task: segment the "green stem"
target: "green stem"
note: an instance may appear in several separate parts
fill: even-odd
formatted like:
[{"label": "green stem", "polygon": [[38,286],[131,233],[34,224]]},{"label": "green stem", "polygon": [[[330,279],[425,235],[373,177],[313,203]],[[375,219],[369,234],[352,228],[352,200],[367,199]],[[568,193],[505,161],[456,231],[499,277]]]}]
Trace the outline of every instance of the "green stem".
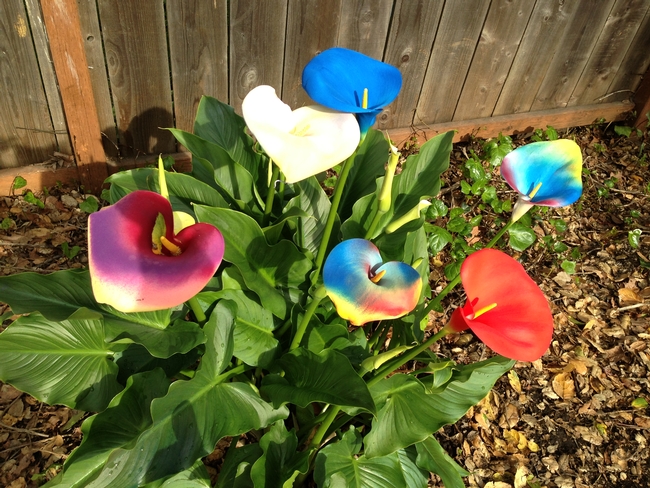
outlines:
[{"label": "green stem", "polygon": [[206,317],[204,312],[200,306],[197,298],[192,296],[187,302],[193,313],[198,323],[202,323],[206,321]]},{"label": "green stem", "polygon": [[334,193],[332,197],[330,210],[328,215],[319,249],[315,261],[316,269],[312,276],[312,284],[317,283],[330,239],[344,187],[354,161],[356,151],[344,162],[335,187]]},{"label": "green stem", "polygon": [[432,336],[426,341],[419,346],[409,351],[384,367],[380,369],[374,377],[367,383],[368,387],[373,385],[392,372],[398,369],[409,361],[418,356],[422,352],[429,348],[433,344],[441,338],[448,334],[450,331],[444,328]]},{"label": "green stem", "polygon": [[319,427],[311,441],[308,447],[308,450],[314,449],[319,447],[323,439],[337,415],[340,411],[340,407],[331,405],[327,415]]},{"label": "green stem", "polygon": [[253,368],[254,367],[245,364],[237,366],[228,371],[221,374],[213,379],[214,384],[219,384],[224,382],[231,378],[231,377],[236,376],[244,372]]},{"label": "green stem", "polygon": [[279,169],[276,164],[274,166],[272,160],[269,160],[269,164],[273,165],[271,180],[269,187],[265,204],[263,220],[265,226],[268,223],[272,210],[275,193],[275,183],[278,178],[279,174]]},{"label": "green stem", "polygon": [[313,298],[306,311],[300,323],[297,328],[296,333],[290,345],[290,351],[295,349],[300,346],[300,344],[305,333],[310,320],[322,299],[326,296],[325,287],[321,286],[315,290]]},{"label": "green stem", "polygon": [[[438,310],[440,303],[444,297],[456,287],[461,281],[460,275],[458,275],[446,285],[444,289],[434,298],[429,302],[423,311],[422,317],[426,316],[432,309]],[[511,219],[493,238],[492,240],[488,242],[485,248],[492,248],[511,226],[514,223]]]},{"label": "green stem", "polygon": [[364,237],[365,240],[371,239],[374,233],[381,218],[386,212],[384,212],[378,209],[371,223],[369,228]]}]

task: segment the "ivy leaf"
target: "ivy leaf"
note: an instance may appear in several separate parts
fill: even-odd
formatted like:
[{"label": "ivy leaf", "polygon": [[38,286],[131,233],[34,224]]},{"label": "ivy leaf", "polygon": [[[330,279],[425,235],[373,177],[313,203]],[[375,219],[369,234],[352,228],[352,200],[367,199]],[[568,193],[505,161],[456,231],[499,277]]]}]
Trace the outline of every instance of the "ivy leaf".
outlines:
[{"label": "ivy leaf", "polygon": [[517,222],[510,227],[509,231],[509,244],[511,248],[517,251],[523,251],[535,243],[537,237],[534,231],[529,227]]}]

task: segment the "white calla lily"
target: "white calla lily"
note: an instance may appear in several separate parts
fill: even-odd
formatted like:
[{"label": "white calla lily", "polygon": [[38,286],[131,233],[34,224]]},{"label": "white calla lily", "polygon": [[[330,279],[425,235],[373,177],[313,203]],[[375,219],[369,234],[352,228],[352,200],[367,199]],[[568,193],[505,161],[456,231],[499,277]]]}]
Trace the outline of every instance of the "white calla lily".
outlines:
[{"label": "white calla lily", "polygon": [[269,86],[263,85],[252,89],[244,99],[242,105],[243,116],[248,127],[268,154],[284,174],[288,183],[296,182],[327,170],[347,159],[356,149],[360,140],[360,130],[354,114],[337,112],[318,105],[302,107],[294,111],[277,97],[275,90]]}]

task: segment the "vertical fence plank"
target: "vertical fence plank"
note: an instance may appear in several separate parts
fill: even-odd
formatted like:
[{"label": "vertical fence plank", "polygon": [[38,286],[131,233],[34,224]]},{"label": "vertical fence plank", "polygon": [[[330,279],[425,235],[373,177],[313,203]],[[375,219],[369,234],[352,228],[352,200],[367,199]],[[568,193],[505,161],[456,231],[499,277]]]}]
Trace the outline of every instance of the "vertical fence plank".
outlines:
[{"label": "vertical fence plank", "polygon": [[241,105],[244,98],[251,89],[260,85],[268,85],[275,88],[279,97],[282,92],[282,76],[284,61],[285,36],[287,17],[287,0],[275,0],[271,2],[264,0],[230,0],[230,104],[241,114]]},{"label": "vertical fence plank", "polygon": [[100,126],[95,107],[87,62],[81,36],[78,8],[75,0],[59,0],[55,2],[47,1],[42,2],[43,17],[50,42],[53,60],[69,130],[73,144],[74,153],[81,181],[87,191],[99,192],[107,175],[106,159],[101,142]]},{"label": "vertical fence plank", "polygon": [[183,0],[166,3],[174,100],[175,127],[183,130],[191,131],[199,101],[202,95],[209,95],[228,103],[228,41],[227,4],[226,0],[216,0],[212,2],[197,0]]},{"label": "vertical fence plank", "polygon": [[173,152],[176,147],[175,140],[169,131],[162,130],[161,127],[171,127],[173,123],[172,104],[164,13],[162,0],[143,0],[136,2],[125,0],[99,0],[98,3],[105,51],[122,156],[169,152]]},{"label": "vertical fence plank", "polygon": [[561,44],[562,48],[556,51],[533,103],[531,110],[541,110],[567,106],[570,97],[583,71],[589,57],[597,41],[599,32],[602,30],[615,0],[576,0],[579,5],[575,14],[570,20],[563,37]]},{"label": "vertical fence plank", "polygon": [[499,115],[524,112],[530,111],[536,95],[552,60],[554,52],[565,48],[561,43],[566,28],[577,9],[579,3],[574,1],[568,2],[561,0],[539,0],[536,4],[516,55],[511,69],[498,100],[493,115]]},{"label": "vertical fence plank", "polygon": [[397,0],[394,10],[388,39],[384,61],[400,68],[403,78],[403,85],[399,95],[395,101],[378,116],[378,127],[382,129],[387,128],[407,127],[412,124],[415,110],[421,91],[427,65],[429,61],[431,50],[438,27],[444,3],[440,1],[420,0]]},{"label": "vertical fence plank", "polygon": [[336,45],[338,35],[342,0],[289,0],[287,33],[282,92],[282,99],[294,109],[304,105],[313,104],[302,88],[301,83],[302,71],[305,65],[318,53]]},{"label": "vertical fence plank", "polygon": [[386,41],[393,5],[393,0],[345,0],[341,6],[341,22],[338,35],[337,45],[358,51],[379,60],[383,59]]},{"label": "vertical fence plank", "polygon": [[422,92],[417,107],[415,123],[429,123],[444,122],[452,120],[461,91],[480,36],[490,2],[489,0],[466,0],[462,2],[447,1],[445,4],[425,76]]},{"label": "vertical fence plank", "polygon": [[[641,24],[629,49],[624,58],[608,91],[611,93],[622,91],[626,98],[630,96],[628,90],[632,90],[636,92],[637,88],[641,90],[640,84],[642,80],[650,87],[650,83],[648,70],[650,67],[650,7]],[[645,118],[645,112],[641,113],[637,112],[637,114]]]},{"label": "vertical fence plank", "polygon": [[0,3],[0,79],[4,82],[0,95],[0,168],[16,167],[46,160],[52,152],[56,150],[57,144],[50,118],[47,101],[41,80],[38,62],[29,30],[27,16],[22,0],[5,0]]},{"label": "vertical fence plank", "polygon": [[494,0],[491,5],[459,101],[454,114],[453,120],[465,120],[491,116],[500,93],[508,74],[532,11],[534,3],[527,0]]},{"label": "vertical fence plank", "polygon": [[116,123],[114,114],[104,53],[96,2],[85,0],[77,0],[83,42],[87,60],[96,109],[102,133],[102,141],[105,153],[110,157],[115,157],[119,155]]},{"label": "vertical fence plank", "polygon": [[[610,92],[609,88],[615,78],[617,70],[624,58],[650,6],[650,0],[617,0],[605,25],[601,31],[597,42],[570,100],[569,105],[578,105],[596,103],[603,101],[608,102],[629,98],[629,92],[617,98],[612,96],[617,94]],[[645,49],[650,51],[650,47],[646,44]]]},{"label": "vertical fence plank", "polygon": [[58,88],[56,77],[50,56],[47,36],[40,7],[38,0],[26,0],[25,4],[28,12],[29,22],[39,64],[41,75],[51,117],[56,139],[59,147],[59,151],[66,154],[72,154],[72,150],[66,124],[65,117]]}]

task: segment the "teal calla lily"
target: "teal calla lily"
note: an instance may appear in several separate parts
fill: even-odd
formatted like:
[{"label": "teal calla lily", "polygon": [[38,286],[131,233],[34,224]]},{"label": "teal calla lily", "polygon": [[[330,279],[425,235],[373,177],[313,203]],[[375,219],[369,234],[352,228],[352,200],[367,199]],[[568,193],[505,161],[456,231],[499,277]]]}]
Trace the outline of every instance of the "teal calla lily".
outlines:
[{"label": "teal calla lily", "polygon": [[366,134],[368,130],[374,123],[378,114],[397,97],[402,85],[402,75],[398,68],[349,49],[335,47],[324,51],[313,58],[305,67],[302,74],[302,85],[311,99],[320,104],[335,110],[357,114],[362,136]]},{"label": "teal calla lily", "polygon": [[166,198],[154,192],[139,190],[127,195],[116,203],[89,216],[88,240],[89,244],[89,267],[93,292],[97,302],[110,305],[122,312],[142,312],[172,308],[188,300],[201,291],[217,270],[223,258],[225,246],[222,234],[216,227],[206,223],[193,224],[174,234],[172,207]]},{"label": "teal calla lily", "polygon": [[242,102],[242,110],[247,126],[267,153],[284,174],[288,183],[299,181],[327,170],[347,159],[356,149],[360,140],[360,131],[358,123],[352,114],[336,112],[322,106],[312,106],[302,107],[294,111],[277,97],[275,90],[271,86],[262,85],[251,90]]},{"label": "teal calla lily", "polygon": [[579,199],[582,193],[582,155],[579,147],[574,141],[563,139],[559,140],[536,142],[519,147],[507,155],[503,160],[501,167],[501,174],[508,184],[521,195],[513,208],[512,221],[516,221],[534,205],[557,207],[562,207],[573,203]]},{"label": "teal calla lily", "polygon": [[372,242],[362,239],[349,239],[335,246],[326,259],[323,270],[323,282],[328,295],[334,304],[340,316],[357,327],[371,321],[398,318],[412,311],[418,303],[422,287],[422,280],[418,272],[406,263],[394,261],[383,263],[379,250]]}]

